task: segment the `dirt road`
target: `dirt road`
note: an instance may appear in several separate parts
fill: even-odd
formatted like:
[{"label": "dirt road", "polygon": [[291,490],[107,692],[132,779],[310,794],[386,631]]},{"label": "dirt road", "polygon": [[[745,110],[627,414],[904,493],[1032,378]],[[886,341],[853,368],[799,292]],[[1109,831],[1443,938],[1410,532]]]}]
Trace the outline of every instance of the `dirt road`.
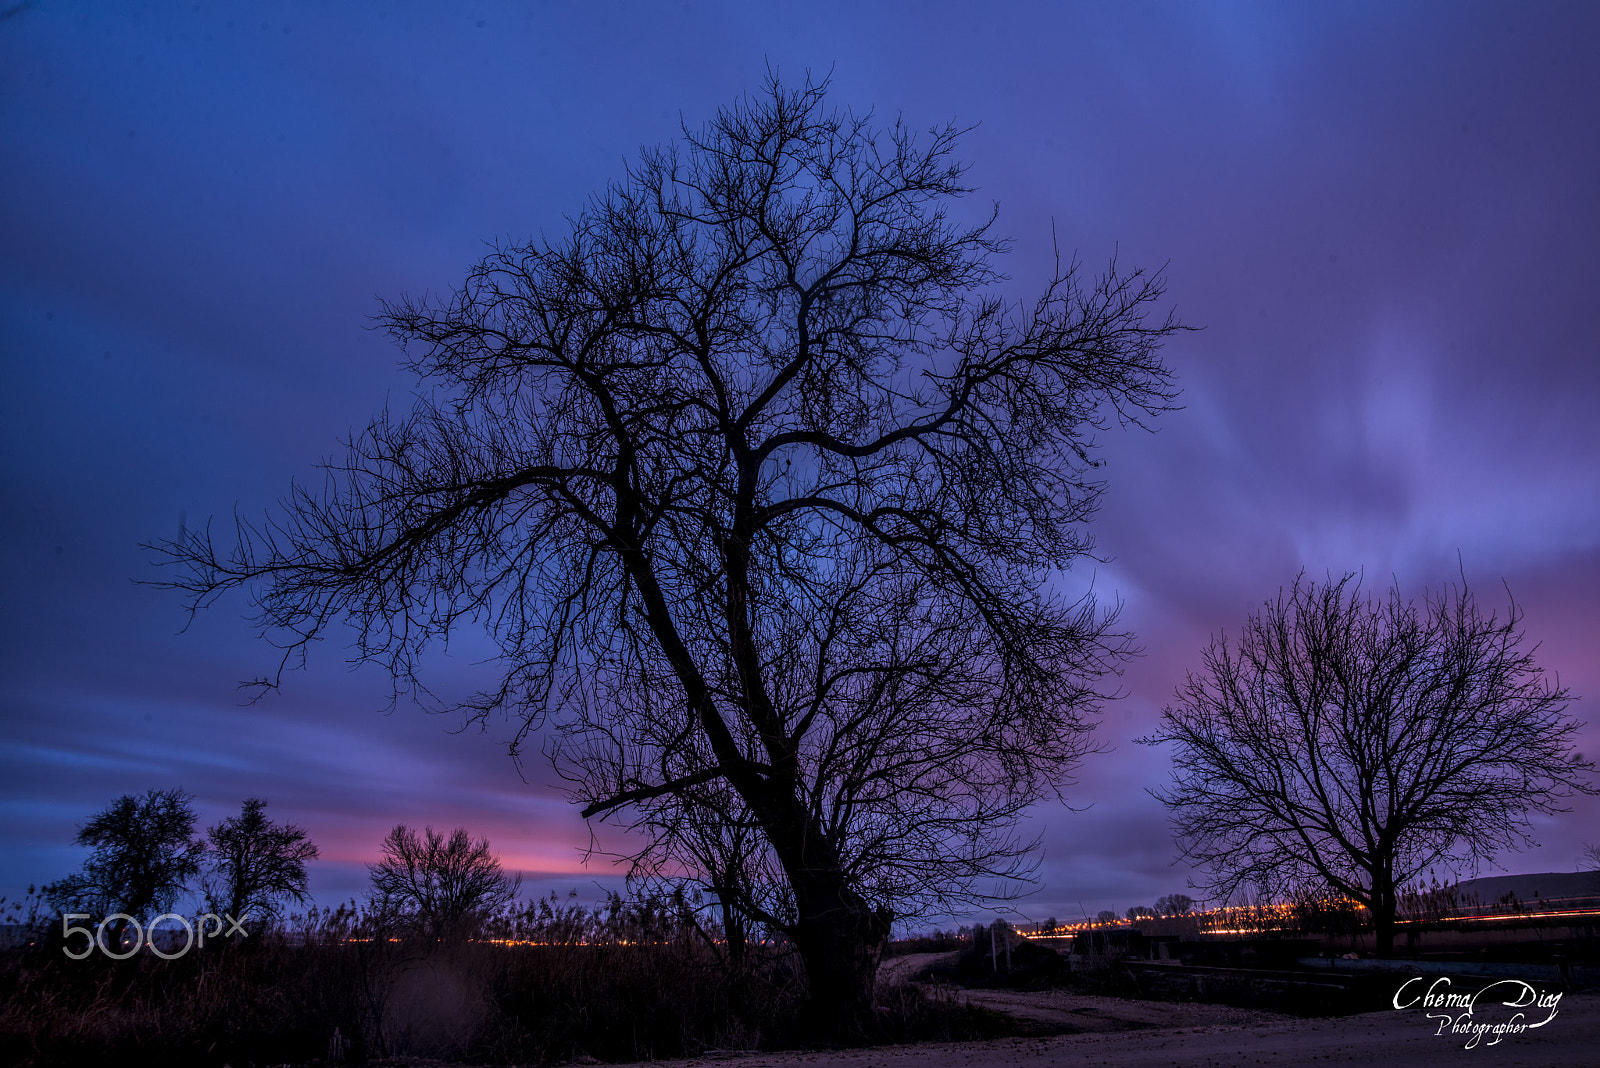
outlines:
[{"label": "dirt road", "polygon": [[1266,1066],[1343,1065],[1376,1068],[1454,1068],[1489,1060],[1498,1068],[1591,1068],[1600,1063],[1600,995],[1564,995],[1555,1006],[1506,1007],[1490,997],[1480,1001],[1470,1016],[1458,1008],[1428,1010],[1421,1005],[1354,1016],[1312,1020],[1220,1006],[1137,1001],[1076,995],[1063,992],[967,991],[970,1000],[1036,1023],[1074,1031],[1045,1037],[830,1051],[704,1057],[656,1064],[656,1068],[735,1064],[740,1068],[982,1068],[1094,1066],[1134,1068]]}]

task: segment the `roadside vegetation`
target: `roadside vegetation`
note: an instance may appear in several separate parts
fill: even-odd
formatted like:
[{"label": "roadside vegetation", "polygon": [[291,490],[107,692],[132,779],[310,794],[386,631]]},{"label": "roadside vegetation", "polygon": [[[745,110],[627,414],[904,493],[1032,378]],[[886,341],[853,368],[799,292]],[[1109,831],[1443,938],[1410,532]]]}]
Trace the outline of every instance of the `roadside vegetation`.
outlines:
[{"label": "roadside vegetation", "polygon": [[[408,1057],[477,1064],[624,1062],[723,1051],[812,1047],[824,1043],[805,1023],[803,971],[790,946],[760,941],[747,947],[742,966],[731,963],[718,929],[703,926],[691,895],[662,892],[612,898],[599,908],[553,898],[508,903],[466,936],[435,938],[397,924],[393,912],[357,902],[294,915],[262,931],[166,961],[145,951],[118,962],[97,953],[76,961],[63,955],[58,919],[39,924],[34,944],[0,952],[0,1063],[37,1067],[93,1064],[196,1066],[354,1063]],[[998,1037],[1010,1024],[1003,1016],[959,1004],[953,994],[902,985],[882,990],[875,1042]]]},{"label": "roadside vegetation", "polygon": [[[789,938],[744,922],[732,939],[722,923],[729,910],[692,883],[657,880],[593,907],[570,897],[524,898],[487,841],[459,827],[449,833],[397,824],[382,840],[365,900],[290,912],[308,903],[306,865],[319,851],[302,828],[266,819],[260,798],[198,837],[191,796],[177,789],[119,797],[85,824],[77,840],[93,850],[81,870],[0,906],[0,921],[14,937],[0,953],[0,1063],[38,1067],[103,1063],[174,1066],[342,1064],[406,1057],[477,1064],[549,1064],[636,1061],[721,1051],[811,1047],[838,1041],[838,1034],[810,1017],[802,961]],[[951,994],[903,985],[880,990],[870,1027],[852,1037],[857,1043],[987,1037],[1004,1033],[1004,1017],[962,1004]],[[175,912],[184,899],[207,914]]]}]

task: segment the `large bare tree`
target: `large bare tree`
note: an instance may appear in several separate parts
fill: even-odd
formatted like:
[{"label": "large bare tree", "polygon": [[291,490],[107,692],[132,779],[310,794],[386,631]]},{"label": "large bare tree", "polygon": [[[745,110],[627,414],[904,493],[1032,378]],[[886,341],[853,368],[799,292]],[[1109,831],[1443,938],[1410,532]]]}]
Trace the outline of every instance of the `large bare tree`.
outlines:
[{"label": "large bare tree", "polygon": [[1177,324],[1152,312],[1163,291],[1158,277],[1116,269],[1089,281],[1068,265],[1027,305],[1006,300],[988,222],[961,223],[953,205],[967,192],[951,126],[922,133],[827,109],[822,86],[773,83],[672,147],[647,152],[555,240],[498,247],[450,299],[388,305],[384,320],[430,391],[408,414],[379,417],[329,469],[324,487],[301,489],[282,511],[219,552],[207,530],[165,547],[197,607],[232,586],[252,587],[261,621],[294,657],[341,616],[357,626],[356,658],[383,663],[414,694],[423,650],[466,624],[489,629],[504,666],[495,684],[463,704],[472,715],[505,709],[544,734],[587,817],[617,816],[668,844],[711,812],[755,826],[763,858],[782,879],[777,921],[800,950],[817,1007],[847,1027],[869,1019],[875,970],[895,914],[1010,872],[1026,850],[1009,835],[1023,806],[1055,790],[1088,746],[1101,676],[1124,650],[1107,612],[1051,593],[1051,575],[1092,549],[1083,527],[1098,499],[1094,433],[1165,410],[1175,395],[1157,349]]},{"label": "large bare tree", "polygon": [[1572,747],[1579,725],[1564,713],[1570,693],[1543,676],[1520,628],[1521,612],[1513,601],[1504,617],[1482,611],[1465,585],[1425,596],[1420,608],[1393,590],[1382,600],[1361,597],[1359,579],[1349,574],[1322,584],[1302,577],[1248,620],[1236,643],[1218,635],[1204,653],[1204,670],[1188,676],[1152,741],[1174,744],[1175,785],[1159,796],[1172,813],[1182,854],[1208,873],[1208,889],[1225,902],[1241,892],[1283,895],[1330,889],[1369,908],[1379,956],[1392,956],[1398,890],[1441,862],[1474,867],[1500,851],[1532,843],[1528,812],[1557,812],[1562,797],[1594,792],[1585,775],[1595,768]]}]

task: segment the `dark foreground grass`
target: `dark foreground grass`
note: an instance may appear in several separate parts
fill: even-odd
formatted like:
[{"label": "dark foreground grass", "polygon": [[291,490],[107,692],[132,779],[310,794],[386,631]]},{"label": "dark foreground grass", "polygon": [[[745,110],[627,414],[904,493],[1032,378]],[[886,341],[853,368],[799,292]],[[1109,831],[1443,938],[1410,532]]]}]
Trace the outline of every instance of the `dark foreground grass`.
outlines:
[{"label": "dark foreground grass", "polygon": [[[837,1043],[837,1037],[805,1033],[799,1024],[802,988],[792,958],[775,952],[755,953],[747,967],[731,969],[715,947],[686,938],[649,944],[500,945],[483,942],[425,945],[414,940],[350,941],[334,936],[306,941],[268,934],[250,941],[166,961],[144,952],[122,963],[97,955],[75,962],[48,943],[0,954],[0,1063],[31,1068],[93,1064],[200,1066],[312,1065],[416,1056],[464,1063],[548,1065],[593,1060],[615,1062],[693,1055],[715,1050],[801,1048]],[[901,986],[885,990],[876,1033],[859,1040],[884,1042],[995,1037],[1007,1033],[1007,1018],[963,1005],[952,995]]]}]

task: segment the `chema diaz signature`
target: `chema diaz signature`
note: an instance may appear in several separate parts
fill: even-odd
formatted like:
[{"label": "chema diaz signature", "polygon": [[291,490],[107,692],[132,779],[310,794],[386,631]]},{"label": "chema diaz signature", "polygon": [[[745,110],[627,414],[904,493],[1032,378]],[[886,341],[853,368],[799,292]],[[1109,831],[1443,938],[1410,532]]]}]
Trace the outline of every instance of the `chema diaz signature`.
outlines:
[{"label": "chema diaz signature", "polygon": [[[1471,1049],[1479,1045],[1494,1046],[1508,1035],[1519,1035],[1528,1030],[1543,1027],[1556,1017],[1562,993],[1541,993],[1530,983],[1517,979],[1507,979],[1491,983],[1475,992],[1455,992],[1450,977],[1437,977],[1423,989],[1424,977],[1418,976],[1404,981],[1391,1001],[1396,1011],[1421,1007],[1429,1020],[1437,1021],[1436,1036],[1466,1037],[1464,1048]],[[1502,1020],[1494,1007],[1515,1010]],[[1481,1001],[1485,1012],[1477,1015]]]}]

